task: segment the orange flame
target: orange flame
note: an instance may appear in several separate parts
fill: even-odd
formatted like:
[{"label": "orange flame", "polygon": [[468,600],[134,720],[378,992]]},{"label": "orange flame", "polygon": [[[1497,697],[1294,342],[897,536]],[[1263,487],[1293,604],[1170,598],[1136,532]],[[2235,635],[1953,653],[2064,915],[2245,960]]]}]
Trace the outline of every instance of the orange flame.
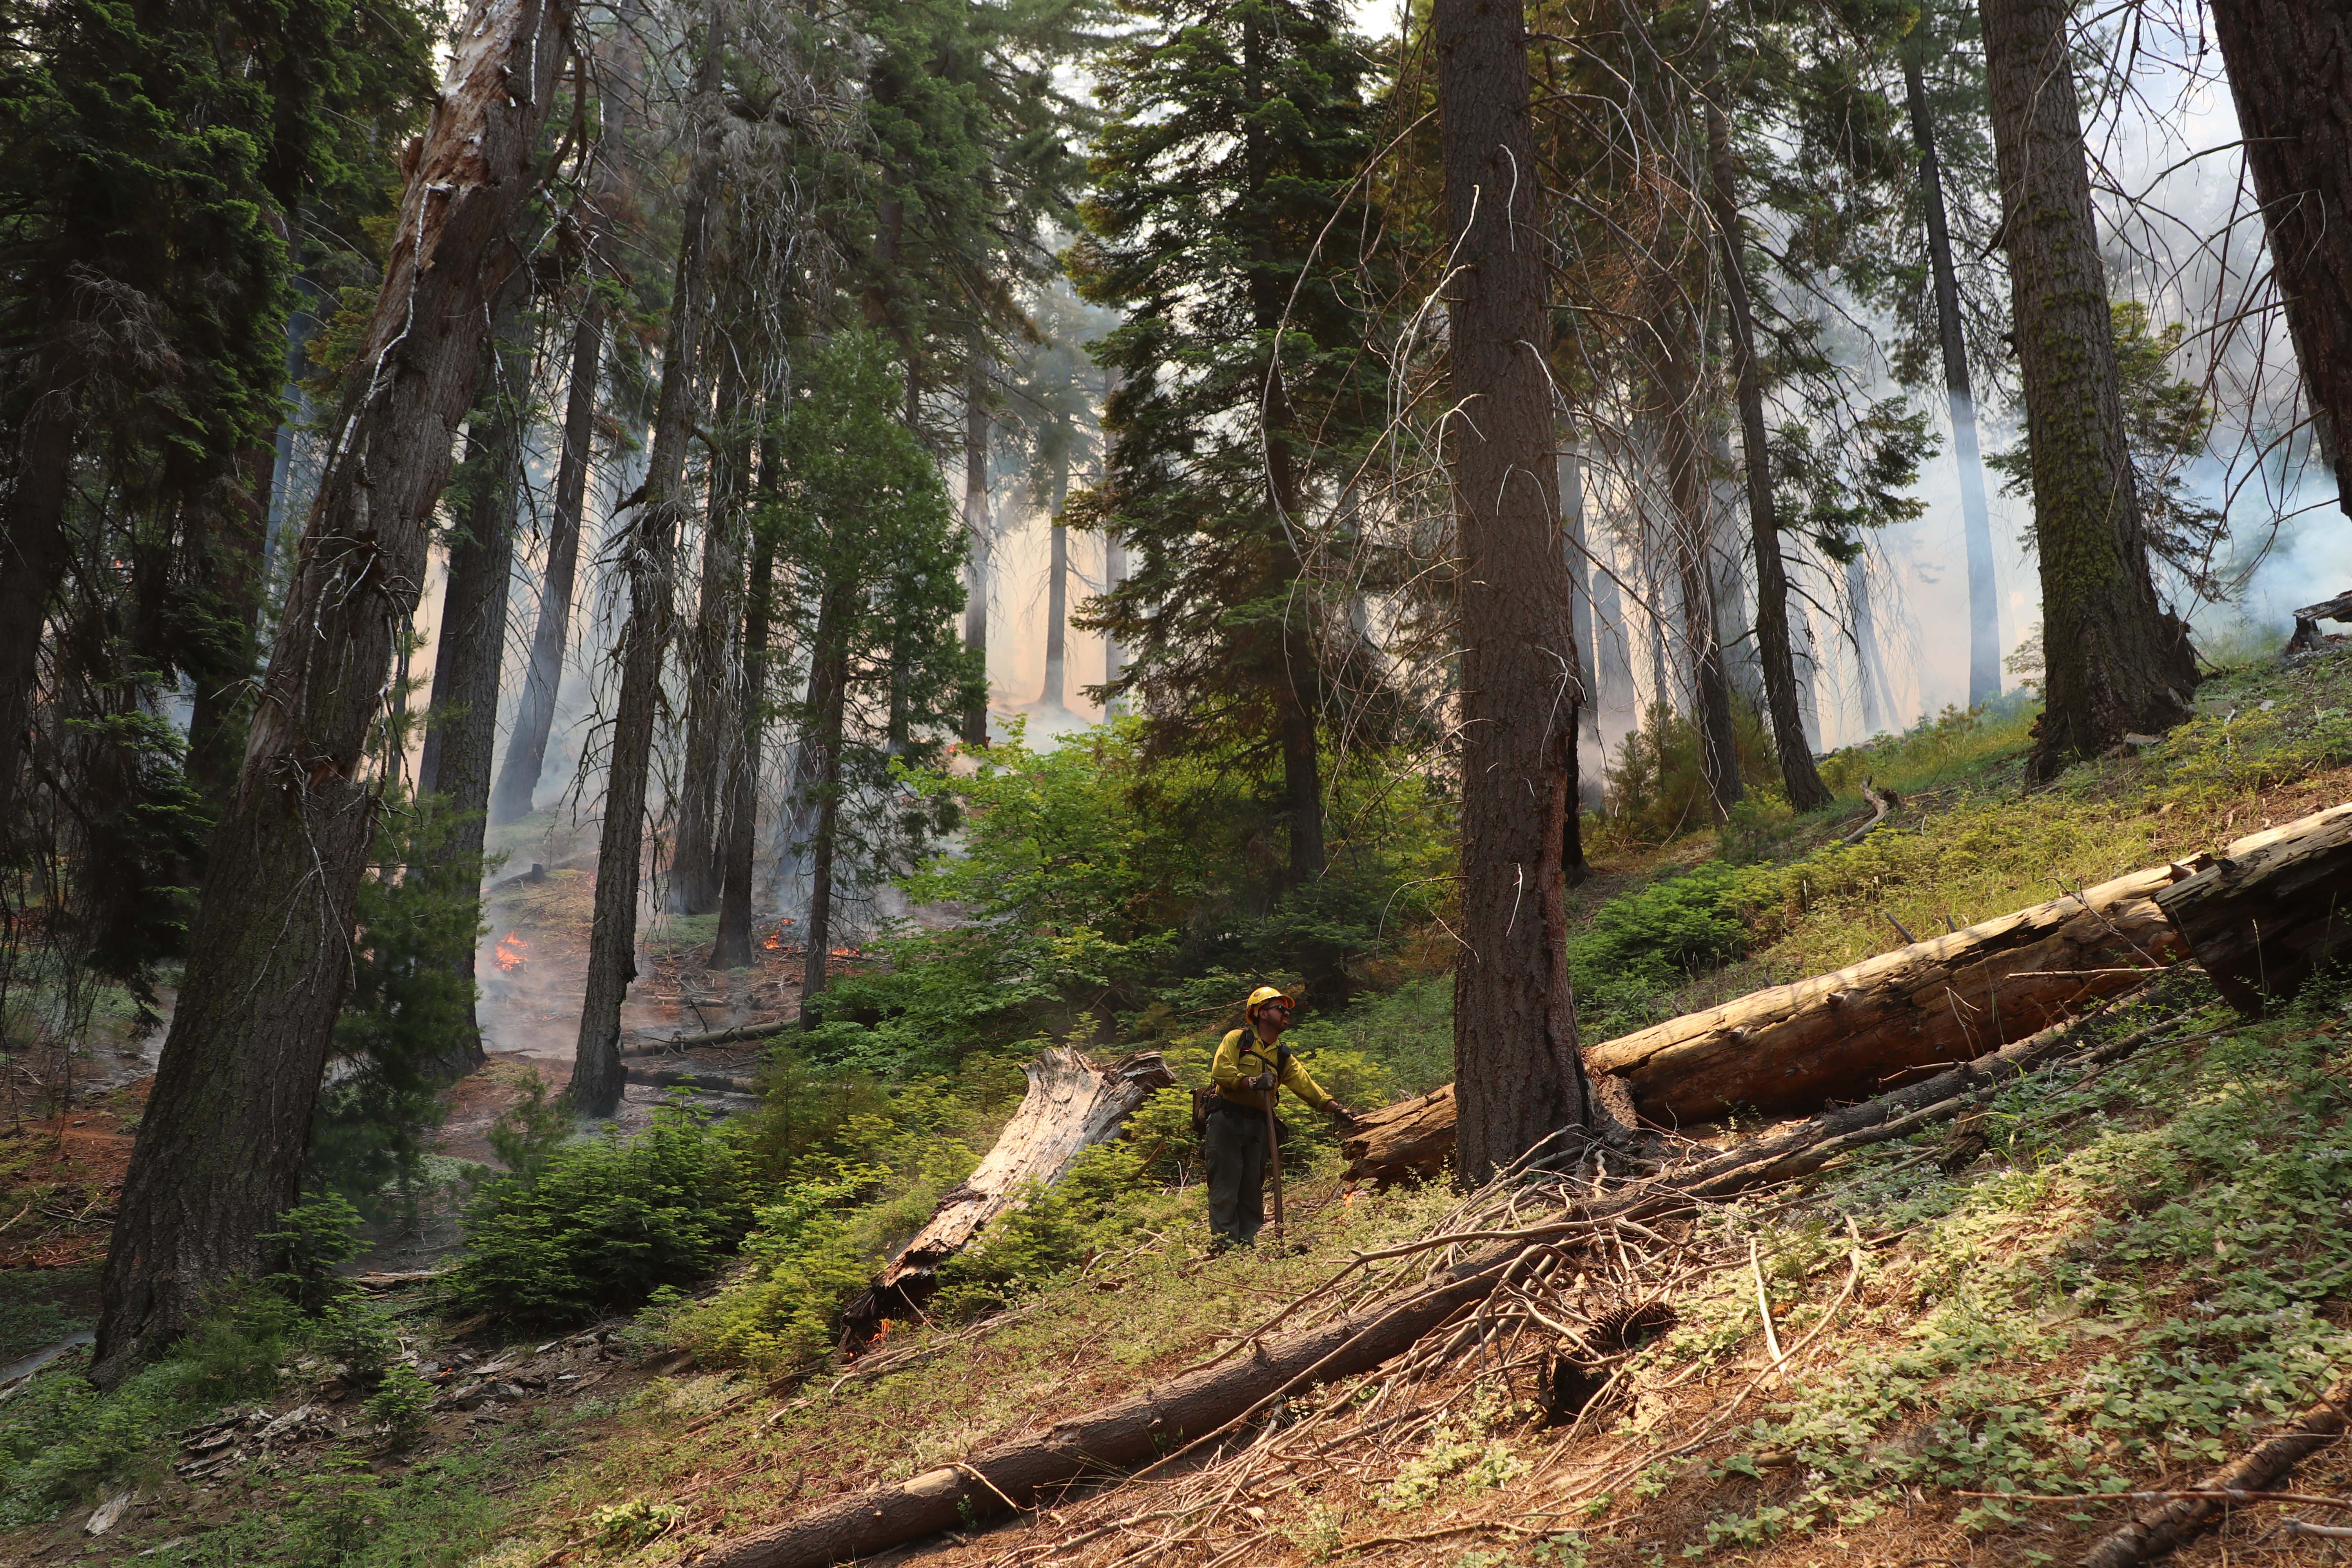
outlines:
[{"label": "orange flame", "polygon": [[832,948],[830,951],[831,956],[840,958],[855,958],[863,956],[858,948],[852,946]]},{"label": "orange flame", "polygon": [[495,960],[501,972],[511,973],[520,968],[526,961],[528,942],[518,933],[510,932],[499,939],[495,949]]},{"label": "orange flame", "polygon": [[781,951],[783,946],[781,930],[765,937],[762,943],[764,949],[772,952]]}]

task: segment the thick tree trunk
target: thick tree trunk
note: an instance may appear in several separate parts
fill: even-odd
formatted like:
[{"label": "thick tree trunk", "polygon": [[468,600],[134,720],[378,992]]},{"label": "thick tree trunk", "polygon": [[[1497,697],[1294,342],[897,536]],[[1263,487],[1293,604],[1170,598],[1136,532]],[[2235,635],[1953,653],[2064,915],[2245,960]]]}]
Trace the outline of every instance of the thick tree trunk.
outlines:
[{"label": "thick tree trunk", "polygon": [[698,404],[700,342],[707,308],[708,228],[718,174],[718,135],[725,10],[713,0],[705,10],[705,36],[693,106],[698,136],[683,209],[664,366],[643,498],[625,550],[630,604],[617,655],[623,672],[611,737],[590,946],[571,1096],[579,1113],[608,1118],[618,1109],[625,1083],[618,1052],[621,1007],[635,971],[636,924],[645,807],[662,666],[673,620],[677,525],[684,500],[686,456]]},{"label": "thick tree trunk", "polygon": [[2265,221],[2273,277],[2283,300],[2289,331],[2338,482],[2340,508],[2352,516],[2352,15],[2330,0],[2212,0],[2211,14],[2245,144],[2245,159]]},{"label": "thick tree trunk", "polygon": [[1082,1152],[1114,1137],[1154,1090],[1174,1085],[1175,1079],[1158,1052],[1134,1053],[1103,1068],[1074,1049],[1049,1047],[1024,1068],[1029,1083],[1024,1099],[980,1166],[940,1201],[933,1215],[844,1312],[845,1342],[862,1349],[884,1321],[913,1317],[937,1287],[937,1268],[972,1241],[992,1221],[1023,1205],[1031,1183],[1050,1188],[1067,1174]]},{"label": "thick tree trunk", "polygon": [[1561,522],[1570,585],[1571,633],[1578,651],[1577,667],[1584,680],[1579,706],[1578,800],[1580,806],[1597,808],[1601,804],[1600,787],[1605,760],[1600,726],[1603,680],[1599,654],[1600,629],[1596,589],[1602,577],[1592,568],[1584,514],[1582,452],[1573,426],[1563,429],[1557,466]]},{"label": "thick tree trunk", "polygon": [[[446,801],[447,836],[436,847],[436,863],[425,876],[479,905],[481,865],[505,647],[514,526],[524,460],[523,439],[531,402],[532,346],[519,317],[528,277],[519,271],[506,290],[513,299],[499,311],[492,342],[485,346],[490,384],[478,396],[469,426],[467,493],[459,505],[457,535],[451,542],[430,706],[417,784],[419,797],[438,795]],[[478,1028],[469,1008],[466,1037],[432,1066],[436,1076],[451,1082],[487,1064]],[[477,946],[469,940],[450,956],[452,971],[472,990],[476,976]]]},{"label": "thick tree trunk", "polygon": [[1452,1084],[1360,1115],[1341,1141],[1341,1152],[1349,1162],[1346,1173],[1350,1180],[1372,1179],[1383,1187],[1398,1180],[1427,1181],[1434,1179],[1454,1157],[1457,1116]]},{"label": "thick tree trunk", "polygon": [[[1722,263],[1733,347],[1757,590],[1756,643],[1778,762],[1792,809],[1803,813],[1828,805],[1833,798],[1816,771],[1804,727],[1790,644],[1788,591],[1772,481],[1761,376],[1745,268],[1745,237],[1734,185],[1727,118],[1719,103],[1709,102],[1705,112],[1710,164],[1709,205]],[[1709,44],[1701,71],[1715,77],[1714,46]]]},{"label": "thick tree trunk", "polygon": [[[735,719],[740,711],[738,656],[743,609],[742,474],[743,459],[740,438],[730,431],[710,452],[697,616],[688,654],[687,742],[670,881],[670,907],[678,913],[703,914],[716,910],[719,898],[719,785],[727,772]],[[714,421],[722,427],[736,425],[743,389],[731,355],[726,355]]]},{"label": "thick tree trunk", "polygon": [[[964,394],[965,422],[962,518],[966,545],[965,583],[967,595],[963,637],[965,650],[978,654],[983,672],[986,668],[992,547],[988,490],[988,448],[991,423],[986,394],[985,363],[978,344],[972,345],[967,367]],[[988,703],[985,696],[963,715],[962,740],[969,746],[988,744]]]},{"label": "thick tree trunk", "polygon": [[590,468],[604,337],[604,306],[592,289],[573,332],[567,399],[540,603],[522,689],[488,810],[491,822],[510,822],[530,815],[551,734],[572,616],[580,543]]},{"label": "thick tree trunk", "polygon": [[72,553],[65,511],[78,436],[79,413],[69,336],[61,326],[57,340],[42,355],[25,397],[26,412],[0,529],[0,843],[16,830],[15,801],[35,708],[41,646],[51,602],[64,578]]},{"label": "thick tree trunk", "polygon": [[[1106,692],[1105,717],[1115,717],[1122,706],[1119,701],[1108,694],[1122,679],[1125,665],[1123,650],[1114,637],[1108,630],[1104,634],[1104,685]],[[1128,565],[1125,542],[1115,533],[1105,532],[1105,595],[1114,592],[1126,579]]]},{"label": "thick tree trunk", "polygon": [[759,775],[767,713],[769,652],[773,608],[775,543],[772,530],[756,531],[749,581],[738,703],[738,738],[730,766],[719,919],[711,962],[714,968],[741,968],[752,963],[752,887],[756,852]]},{"label": "thick tree trunk", "polygon": [[507,241],[509,221],[530,193],[531,155],[569,49],[571,12],[562,0],[484,0],[464,21],[430,124],[413,158],[383,287],[356,362],[362,373],[341,416],[250,730],[240,788],[215,836],[174,1017],[124,1184],[104,1277],[95,1376],[110,1383],[187,1327],[220,1281],[268,1266],[263,1234],[294,1199],[334,1018],[347,985],[354,899],[373,837],[374,796],[362,763],[397,629],[413,615],[433,511],[448,472],[452,435],[471,401],[480,363],[478,324],[503,279],[524,260]]},{"label": "thick tree trunk", "polygon": [[1549,379],[1536,346],[1550,342],[1541,248],[1527,237],[1544,233],[1532,138],[1523,8],[1489,0],[1437,0],[1433,26],[1438,64],[1444,216],[1461,270],[1448,302],[1450,395],[1464,414],[1450,425],[1462,641],[1461,941],[1454,978],[1454,1052],[1462,1126],[1460,1179],[1473,1187],[1554,1134],[1592,1126],[1567,966],[1564,848],[1572,784],[1580,684],[1559,526]]},{"label": "thick tree trunk", "polygon": [[2000,695],[2001,686],[1998,592],[1972,389],[1959,310],[1959,300],[1932,112],[1927,97],[1921,63],[1906,40],[1903,60],[1910,121],[1919,161],[1917,176],[1924,212],[1963,519],[1970,623],[1968,701],[1971,709]]},{"label": "thick tree trunk", "polygon": [[240,494],[218,515],[225,525],[216,540],[207,542],[198,566],[212,611],[224,631],[219,641],[199,658],[192,674],[194,689],[190,716],[186,766],[189,778],[217,810],[225,810],[242,763],[243,723],[259,660],[258,638],[275,449],[260,446],[247,450],[239,462]]},{"label": "thick tree trunk", "polygon": [[813,1003],[827,984],[841,791],[841,773],[850,656],[845,628],[851,616],[835,589],[822,611],[812,660],[810,702],[812,722],[808,735],[807,784],[814,817],[810,848],[809,902],[803,931],[805,946],[802,1004],[803,1019],[814,1022]]},{"label": "thick tree trunk", "polygon": [[2159,892],[2156,901],[2186,940],[2192,953],[2228,1000],[2244,1013],[2257,1016],[2270,1002],[2290,1000],[2317,968],[2352,954],[2352,805],[2344,805],[2233,842],[2210,868]]},{"label": "thick tree trunk", "polygon": [[2114,745],[2126,731],[2158,732],[2186,716],[2197,673],[2185,626],[2158,605],[2126,444],[2108,299],[2095,233],[2063,0],[1981,0],[1989,88],[2002,195],[2002,233],[2011,269],[2016,342],[2026,409],[2042,599],[2046,708],[2037,724],[2033,770],[2039,777]]}]

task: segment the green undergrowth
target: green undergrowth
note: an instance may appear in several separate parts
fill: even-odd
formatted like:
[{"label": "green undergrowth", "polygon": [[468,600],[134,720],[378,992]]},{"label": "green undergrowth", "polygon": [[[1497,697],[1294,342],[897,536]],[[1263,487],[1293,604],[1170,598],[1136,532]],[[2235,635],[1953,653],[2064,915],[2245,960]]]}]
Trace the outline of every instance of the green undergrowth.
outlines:
[{"label": "green undergrowth", "polygon": [[[2352,975],[2338,971],[2278,1019],[2248,1025],[2217,1004],[2200,980],[2102,1026],[2109,1036],[2175,1016],[2171,1036],[2105,1070],[2053,1069],[2018,1083],[1955,1129],[1948,1124],[1856,1158],[1800,1205],[1760,1198],[1724,1209],[1714,1220],[1734,1254],[1759,1240],[1781,1342],[1794,1345],[1820,1326],[1859,1255],[1858,1290],[1791,1393],[1769,1396],[1699,1479],[1715,1504],[1685,1555],[1758,1548],[1789,1534],[1859,1526],[1921,1492],[1995,1494],[1957,1500],[1955,1522],[1981,1538],[2029,1520],[2105,1518],[2099,1505],[2041,1510],[1999,1495],[2113,1493],[2215,1465],[2311,1398],[2352,1360],[2352,1034],[2346,1026]],[[1728,1270],[1681,1303],[1682,1326],[1646,1355],[1658,1376],[1693,1361],[1751,1365],[1761,1338],[1752,1285],[1744,1270]],[[1673,1483],[1662,1473],[1642,1489],[1657,1496]]]}]

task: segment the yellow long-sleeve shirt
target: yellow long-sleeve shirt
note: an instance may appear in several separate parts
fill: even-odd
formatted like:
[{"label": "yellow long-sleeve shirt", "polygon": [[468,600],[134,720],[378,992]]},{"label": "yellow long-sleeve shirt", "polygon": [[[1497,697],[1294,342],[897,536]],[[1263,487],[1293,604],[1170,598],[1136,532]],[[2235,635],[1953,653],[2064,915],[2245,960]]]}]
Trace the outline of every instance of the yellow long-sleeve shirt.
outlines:
[{"label": "yellow long-sleeve shirt", "polygon": [[1213,1057],[1212,1080],[1223,1100],[1261,1110],[1279,1095],[1279,1089],[1259,1090],[1246,1087],[1247,1081],[1272,1068],[1277,1073],[1278,1081],[1315,1109],[1328,1110],[1335,1101],[1316,1081],[1295,1053],[1286,1047],[1265,1044],[1251,1030],[1236,1029],[1225,1035]]}]

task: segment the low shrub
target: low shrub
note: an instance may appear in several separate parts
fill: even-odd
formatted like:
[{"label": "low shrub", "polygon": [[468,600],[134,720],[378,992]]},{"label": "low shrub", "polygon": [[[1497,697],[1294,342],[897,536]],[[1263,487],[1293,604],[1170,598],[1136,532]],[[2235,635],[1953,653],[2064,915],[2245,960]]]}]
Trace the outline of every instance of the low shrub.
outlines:
[{"label": "low shrub", "polygon": [[362,1406],[368,1418],[394,1448],[412,1446],[425,1431],[435,1392],[432,1384],[406,1363],[395,1363],[383,1373],[375,1391]]},{"label": "low shrub", "polygon": [[465,1218],[468,1250],[444,1280],[446,1299],[457,1310],[485,1313],[501,1324],[520,1328],[564,1326],[641,1305],[658,1286],[693,1283],[706,1278],[735,1249],[751,1223],[751,1190],[736,1147],[680,1096],[656,1109],[649,1130],[625,1142],[615,1131],[554,1148],[536,1174],[514,1173],[489,1182],[469,1205]]}]

